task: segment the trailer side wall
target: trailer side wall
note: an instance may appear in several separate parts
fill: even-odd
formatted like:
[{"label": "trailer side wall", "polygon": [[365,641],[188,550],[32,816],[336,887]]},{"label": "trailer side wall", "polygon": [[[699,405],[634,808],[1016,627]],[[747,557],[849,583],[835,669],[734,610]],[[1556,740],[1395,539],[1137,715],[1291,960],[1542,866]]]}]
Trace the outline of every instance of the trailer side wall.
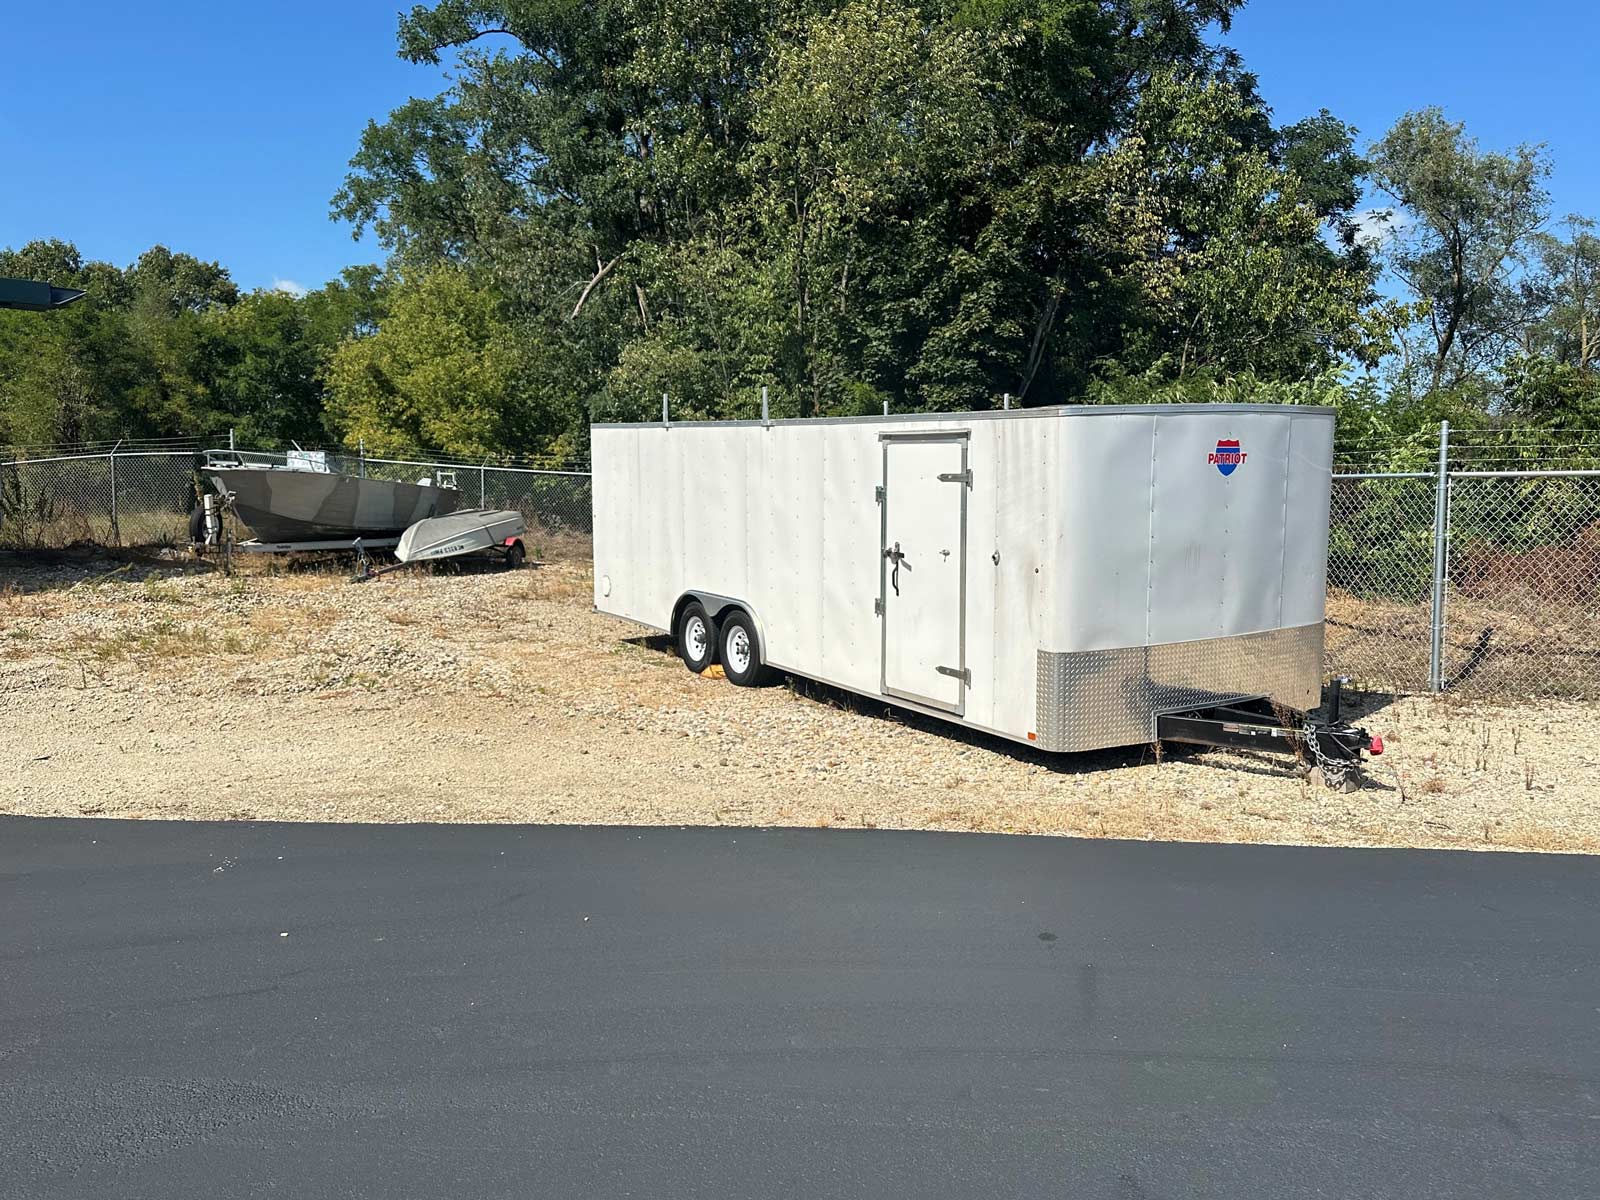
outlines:
[{"label": "trailer side wall", "polygon": [[[883,620],[878,615],[886,531],[874,491],[885,482],[885,437],[962,434],[972,479],[966,489],[964,668],[970,673],[956,716],[964,723],[1062,751],[1134,743],[1154,736],[1154,714],[1205,698],[1266,694],[1297,707],[1311,707],[1319,690],[1332,416],[1324,410],[1207,405],[1189,409],[1045,410],[989,418],[610,426],[593,428],[596,608],[665,630],[681,597],[692,591],[733,598],[750,608],[758,624],[765,660],[779,668],[873,696],[884,693]],[[887,522],[898,525],[908,514],[889,496]]]}]

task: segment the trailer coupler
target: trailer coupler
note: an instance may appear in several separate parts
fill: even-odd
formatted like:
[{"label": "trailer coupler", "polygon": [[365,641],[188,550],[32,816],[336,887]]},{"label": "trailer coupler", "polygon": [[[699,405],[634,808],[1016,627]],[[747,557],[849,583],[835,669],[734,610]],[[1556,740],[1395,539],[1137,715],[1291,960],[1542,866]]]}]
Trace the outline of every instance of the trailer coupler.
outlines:
[{"label": "trailer coupler", "polygon": [[1374,756],[1383,752],[1383,741],[1362,729],[1342,723],[1339,718],[1341,680],[1334,681],[1327,719],[1318,719],[1300,711],[1282,708],[1263,697],[1157,715],[1158,741],[1291,754],[1307,772],[1316,771],[1325,785],[1350,793],[1359,788],[1364,751]]}]

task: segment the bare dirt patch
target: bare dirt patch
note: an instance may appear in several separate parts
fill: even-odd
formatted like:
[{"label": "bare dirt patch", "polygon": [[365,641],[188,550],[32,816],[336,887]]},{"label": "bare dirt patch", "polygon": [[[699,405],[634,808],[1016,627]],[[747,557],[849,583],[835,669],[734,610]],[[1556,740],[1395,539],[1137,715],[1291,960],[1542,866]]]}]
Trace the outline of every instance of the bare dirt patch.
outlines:
[{"label": "bare dirt patch", "polygon": [[662,639],[591,611],[587,563],[564,560],[533,570],[425,576],[397,573],[361,587],[345,584],[343,570],[262,570],[229,578],[178,562],[65,555],[0,561],[0,810],[23,814],[368,821],[492,821],[838,826],[974,830],[1221,841],[1600,851],[1600,706],[1368,698],[1366,724],[1389,744],[1363,791],[1345,796],[1302,780],[1281,760],[1220,752],[1182,753],[1159,762],[1149,748],[1052,757],[806,683],[750,691],[686,672]]}]

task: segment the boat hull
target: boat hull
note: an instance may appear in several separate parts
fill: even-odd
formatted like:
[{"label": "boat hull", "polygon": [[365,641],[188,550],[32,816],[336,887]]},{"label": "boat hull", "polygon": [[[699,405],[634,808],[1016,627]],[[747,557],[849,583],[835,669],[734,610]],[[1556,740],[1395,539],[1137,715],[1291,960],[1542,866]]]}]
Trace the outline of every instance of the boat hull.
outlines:
[{"label": "boat hull", "polygon": [[419,520],[454,512],[459,505],[459,493],[453,489],[311,471],[208,467],[201,470],[219,492],[230,493],[238,516],[261,541],[288,542],[363,537],[394,537]]},{"label": "boat hull", "polygon": [[402,562],[418,562],[467,554],[504,546],[513,539],[521,538],[526,532],[525,519],[519,511],[478,509],[461,511],[416,523],[403,534],[395,551],[396,558]]}]

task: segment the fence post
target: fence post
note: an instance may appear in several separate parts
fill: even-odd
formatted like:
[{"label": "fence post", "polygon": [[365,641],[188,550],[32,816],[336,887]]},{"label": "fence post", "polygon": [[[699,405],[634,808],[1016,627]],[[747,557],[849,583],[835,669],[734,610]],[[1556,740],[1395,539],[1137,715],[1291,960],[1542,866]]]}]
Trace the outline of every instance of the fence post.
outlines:
[{"label": "fence post", "polygon": [[1003,411],[1008,411],[1010,407],[1010,402],[1011,396],[1009,392],[1003,394]]},{"label": "fence post", "polygon": [[886,398],[883,402],[883,414],[886,418],[890,415],[889,406],[889,402]]},{"label": "fence post", "polygon": [[1449,527],[1449,482],[1448,469],[1449,423],[1446,419],[1440,424],[1434,524],[1434,549],[1429,680],[1429,691],[1437,693],[1443,691],[1443,637],[1445,618],[1445,590]]},{"label": "fence post", "polygon": [[358,463],[359,477],[365,478],[366,474],[365,469],[365,460],[364,437],[358,438]]},{"label": "fence post", "polygon": [[764,384],[761,389],[762,421],[765,423],[770,423],[769,410],[768,387]]},{"label": "fence post", "polygon": [[480,508],[486,508],[486,486],[485,471],[487,460],[487,456],[480,465]]},{"label": "fence post", "polygon": [[229,448],[230,452],[235,451],[235,430],[230,426],[229,433]]},{"label": "fence post", "polygon": [[109,460],[110,494],[110,515],[114,544],[120,547],[120,533],[118,519],[116,466],[116,451],[120,444],[120,438],[108,456]]},{"label": "fence post", "polygon": [[663,391],[661,399],[662,423],[665,425],[669,423],[668,394]]}]

